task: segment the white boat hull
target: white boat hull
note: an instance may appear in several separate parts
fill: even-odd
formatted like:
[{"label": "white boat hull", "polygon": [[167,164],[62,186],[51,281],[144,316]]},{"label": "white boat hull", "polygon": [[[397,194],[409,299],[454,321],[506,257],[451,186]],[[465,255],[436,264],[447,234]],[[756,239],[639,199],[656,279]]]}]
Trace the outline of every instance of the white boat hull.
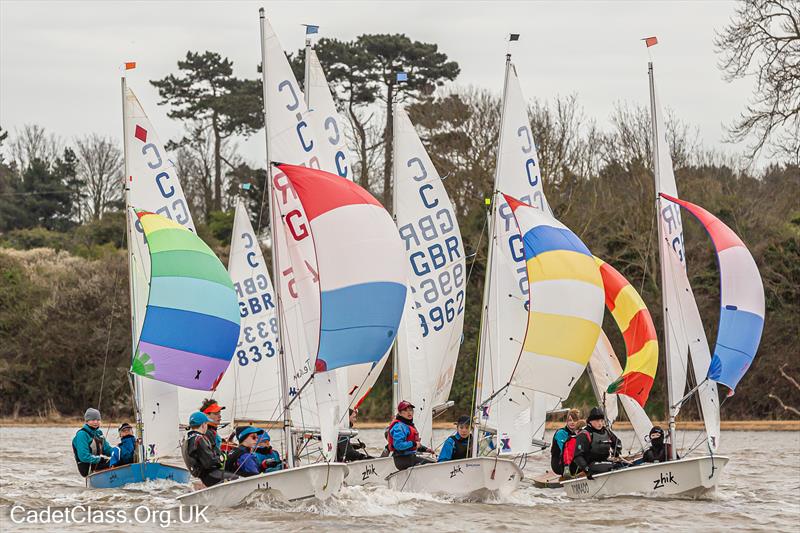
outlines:
[{"label": "white boat hull", "polygon": [[641,495],[651,497],[675,497],[696,498],[706,496],[715,490],[723,470],[730,458],[722,456],[702,456],[661,463],[647,464],[631,467],[593,476],[593,480],[582,478],[561,482],[568,497],[582,499],[600,497],[610,497],[626,495]]},{"label": "white boat hull", "polygon": [[512,460],[489,457],[478,457],[416,466],[390,475],[387,479],[389,488],[400,491],[428,493],[450,497],[466,501],[482,501],[508,495],[517,488],[523,476],[522,470]]},{"label": "white boat hull", "polygon": [[349,486],[366,485],[386,485],[386,477],[397,471],[392,457],[377,458],[364,460],[347,463],[349,473],[344,483]]},{"label": "white boat hull", "polygon": [[177,498],[180,504],[222,507],[232,507],[240,504],[252,494],[259,493],[283,502],[292,502],[312,498],[326,500],[339,491],[347,473],[347,466],[342,463],[320,463],[248,477],[243,477],[186,494]]}]

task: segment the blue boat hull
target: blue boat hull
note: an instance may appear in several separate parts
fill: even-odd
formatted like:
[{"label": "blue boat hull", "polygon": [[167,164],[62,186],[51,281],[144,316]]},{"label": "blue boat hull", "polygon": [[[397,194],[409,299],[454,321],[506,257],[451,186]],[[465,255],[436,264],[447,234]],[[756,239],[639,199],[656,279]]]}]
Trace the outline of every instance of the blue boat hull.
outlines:
[{"label": "blue boat hull", "polygon": [[113,468],[94,473],[86,477],[86,485],[90,488],[118,488],[129,484],[161,479],[174,481],[178,483],[188,483],[190,479],[190,472],[184,468],[157,463],[136,463]]}]

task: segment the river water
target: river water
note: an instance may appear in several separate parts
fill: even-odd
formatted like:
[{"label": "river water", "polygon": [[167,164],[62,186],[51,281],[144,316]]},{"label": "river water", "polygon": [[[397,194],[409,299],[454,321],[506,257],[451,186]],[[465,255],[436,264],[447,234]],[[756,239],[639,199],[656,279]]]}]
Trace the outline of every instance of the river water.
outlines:
[{"label": "river water", "polygon": [[[345,487],[335,499],[321,503],[284,504],[258,500],[236,509],[208,509],[205,514],[210,523],[199,525],[201,531],[330,531],[334,530],[379,531],[410,529],[418,531],[562,531],[574,529],[648,531],[730,530],[800,531],[800,432],[723,432],[720,453],[732,458],[713,497],[701,501],[628,498],[579,501],[566,499],[561,490],[536,489],[527,478],[511,497],[491,503],[459,503],[423,494],[396,493],[386,488]],[[0,531],[196,531],[198,526],[176,523],[180,519],[175,498],[189,488],[168,482],[151,482],[123,490],[88,490],[74,465],[70,443],[76,429],[60,427],[24,428],[0,428]],[[130,519],[145,521],[122,525],[105,523],[61,524],[14,523],[11,513],[12,506],[19,506],[13,517],[16,522],[30,510],[75,508],[78,504],[95,511],[124,511]],[[549,452],[531,457],[524,470],[529,478],[547,469]],[[383,439],[381,430],[363,430],[358,437],[377,451]],[[697,436],[688,432],[680,440],[688,446]],[[632,434],[620,432],[623,442],[631,443]],[[437,437],[444,438],[447,432],[437,430]],[[169,517],[174,522],[163,528]],[[111,431],[113,443],[117,432]]]}]

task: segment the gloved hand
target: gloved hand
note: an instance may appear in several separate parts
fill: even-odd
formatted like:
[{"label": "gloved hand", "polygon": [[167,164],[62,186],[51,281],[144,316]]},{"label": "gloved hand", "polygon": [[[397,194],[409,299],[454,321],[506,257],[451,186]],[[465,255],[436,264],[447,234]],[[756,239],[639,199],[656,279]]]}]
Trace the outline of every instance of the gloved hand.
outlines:
[{"label": "gloved hand", "polygon": [[418,451],[420,451],[422,453],[433,453],[433,451],[429,448],[423,445],[421,445],[418,447]]},{"label": "gloved hand", "polygon": [[110,457],[102,454],[100,455],[99,456],[101,461],[110,461]]},{"label": "gloved hand", "polygon": [[592,480],[594,479],[589,469],[587,468],[585,471],[586,477],[588,480]]},{"label": "gloved hand", "polygon": [[359,449],[365,449],[366,447],[366,445],[362,442],[360,440],[356,443],[351,443],[351,447],[354,449],[358,450]]},{"label": "gloved hand", "polygon": [[262,462],[261,466],[263,470],[274,467],[280,464],[280,461],[278,461],[274,459],[266,459]]}]

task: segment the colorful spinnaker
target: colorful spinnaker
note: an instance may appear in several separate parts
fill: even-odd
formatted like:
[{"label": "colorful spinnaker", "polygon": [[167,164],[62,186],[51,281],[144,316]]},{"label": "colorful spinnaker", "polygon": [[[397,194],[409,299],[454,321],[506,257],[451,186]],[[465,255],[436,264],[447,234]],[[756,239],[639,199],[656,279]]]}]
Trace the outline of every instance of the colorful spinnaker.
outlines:
[{"label": "colorful spinnaker", "polygon": [[621,376],[607,387],[607,392],[613,394],[623,394],[637,401],[640,406],[644,407],[653,384],[658,361],[658,343],[652,318],[642,298],[626,278],[609,264],[596,257],[595,261],[599,267],[603,282],[606,306],[611,313],[623,336],[627,354],[625,369]]},{"label": "colorful spinnaker", "polygon": [[686,209],[702,223],[712,240],[718,257],[721,283],[721,308],[718,334],[707,376],[709,380],[723,384],[733,391],[752,363],[759,345],[764,325],[765,305],[763,285],[758,268],[751,254],[738,235],[714,215],[698,205],[661,193],[661,197],[677,204]]},{"label": "colorful spinnaker", "polygon": [[603,281],[599,269],[586,245],[569,229],[550,215],[505,194],[505,200],[512,210],[521,234],[529,287],[529,312],[528,327],[522,345],[522,349],[513,380],[526,384],[532,388],[565,399],[587,365],[600,333],[604,311]]},{"label": "colorful spinnaker", "polygon": [[146,238],[151,262],[150,291],[142,329],[131,370],[134,374],[193,389],[213,390],[222,377],[232,358],[238,341],[240,321],[238,301],[230,277],[222,264],[213,252],[198,236],[181,225],[163,216],[138,209],[136,213]]},{"label": "colorful spinnaker", "polygon": [[[318,317],[304,316],[307,328],[316,320],[319,336],[315,367],[318,373],[357,364],[375,363],[383,358],[396,337],[406,297],[406,264],[402,243],[390,215],[374,197],[361,187],[346,179],[324,171],[295,165],[280,164],[276,167],[286,176],[304,211],[314,245],[316,264],[311,266],[318,275],[320,310]],[[291,219],[293,213],[282,213],[286,219]]]}]

